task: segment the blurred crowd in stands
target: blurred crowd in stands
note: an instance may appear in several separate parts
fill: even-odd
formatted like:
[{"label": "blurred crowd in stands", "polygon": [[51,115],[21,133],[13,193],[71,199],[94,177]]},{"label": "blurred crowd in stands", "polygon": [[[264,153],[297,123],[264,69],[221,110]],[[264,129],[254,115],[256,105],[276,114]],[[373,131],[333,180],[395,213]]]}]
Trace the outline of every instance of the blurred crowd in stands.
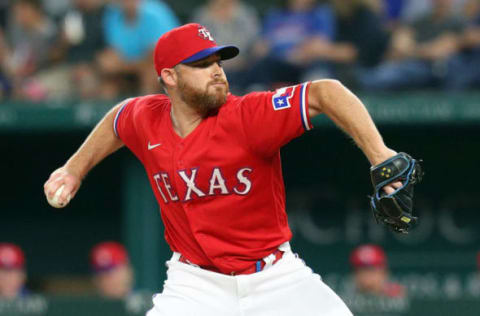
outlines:
[{"label": "blurred crowd in stands", "polygon": [[[103,241],[93,246],[90,252],[89,258],[92,278],[92,284],[97,295],[101,297],[113,299],[124,299],[134,294],[134,274],[126,248],[120,243],[113,241]],[[10,300],[28,297],[31,293],[26,285],[27,281],[26,261],[24,251],[17,245],[12,243],[0,242],[0,300]]]},{"label": "blurred crowd in stands", "polygon": [[[95,244],[91,249],[89,258],[92,275],[92,283],[98,296],[113,299],[124,299],[135,293],[135,282],[134,273],[127,250],[122,244],[115,241],[105,241]],[[372,244],[359,245],[351,251],[350,262],[352,269],[353,284],[348,293],[341,293],[349,297],[354,297],[360,295],[372,295],[394,299],[406,297],[406,289],[401,285],[390,280],[389,270],[387,262],[387,257],[384,251],[380,246]],[[27,276],[25,255],[22,249],[16,244],[0,242],[0,300],[22,298],[31,294],[26,285]]]},{"label": "blurred crowd in stands", "polygon": [[187,22],[197,22],[206,26],[219,44],[235,44],[241,49],[241,56],[223,64],[234,93],[273,88],[283,85],[314,79],[329,78],[339,79],[352,89],[377,91],[382,90],[426,89],[462,90],[480,88],[480,0],[294,0],[272,1],[269,10],[260,13],[252,1],[230,0],[206,0],[197,2],[198,8],[192,8],[188,18],[178,18],[186,15],[173,11],[168,1],[153,0],[0,0],[0,93],[2,99],[41,101],[52,99],[116,99],[134,94],[160,93],[152,61],[152,50],[158,37],[172,28]]},{"label": "blurred crowd in stands", "polygon": [[[404,305],[411,297],[406,286],[396,281],[391,272],[388,257],[385,251],[379,244],[360,244],[352,248],[349,258],[351,270],[349,274],[348,282],[343,284],[343,288],[337,289],[339,294],[354,312],[365,303],[364,299],[373,298],[380,299],[375,302],[380,306],[369,306],[382,310],[381,304],[385,304],[386,300]],[[89,262],[91,272],[89,277],[91,285],[88,294],[94,294],[98,297],[109,299],[124,300],[135,302],[144,291],[135,285],[135,273],[130,256],[125,246],[116,241],[101,241],[91,247],[88,258],[85,258],[85,264]],[[0,302],[5,301],[32,297],[33,295],[42,293],[42,289],[34,289],[32,292],[27,283],[28,278],[27,261],[32,262],[34,258],[26,259],[25,253],[19,245],[7,242],[0,242]],[[477,282],[480,282],[480,250],[476,257],[476,264],[478,273]],[[149,293],[147,306],[141,306],[149,309],[151,295]],[[64,292],[53,292],[59,294]]]}]

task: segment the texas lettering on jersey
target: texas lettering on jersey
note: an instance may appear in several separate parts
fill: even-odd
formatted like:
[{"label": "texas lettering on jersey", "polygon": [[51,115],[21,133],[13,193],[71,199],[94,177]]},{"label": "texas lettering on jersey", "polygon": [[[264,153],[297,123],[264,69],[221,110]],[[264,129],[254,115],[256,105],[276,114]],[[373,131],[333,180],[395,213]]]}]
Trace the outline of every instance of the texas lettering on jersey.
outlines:
[{"label": "texas lettering on jersey", "polygon": [[248,176],[253,170],[250,168],[240,168],[236,174],[237,183],[230,187],[226,186],[226,181],[222,175],[221,169],[217,167],[211,170],[211,175],[209,180],[208,191],[202,191],[197,184],[197,172],[202,172],[197,168],[193,168],[189,170],[179,170],[177,173],[185,184],[186,190],[184,196],[180,197],[178,195],[172,187],[170,177],[167,172],[160,172],[154,175],[153,176],[155,182],[158,190],[165,203],[181,201],[185,202],[195,198],[201,198],[206,196],[225,195],[233,194],[240,195],[245,195],[249,193],[252,187],[252,183]]}]

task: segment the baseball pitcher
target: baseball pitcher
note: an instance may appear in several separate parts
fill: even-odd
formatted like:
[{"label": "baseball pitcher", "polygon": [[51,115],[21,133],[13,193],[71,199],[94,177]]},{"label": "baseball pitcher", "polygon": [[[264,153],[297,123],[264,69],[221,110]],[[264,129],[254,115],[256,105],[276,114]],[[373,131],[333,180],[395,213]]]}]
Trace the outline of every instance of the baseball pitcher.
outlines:
[{"label": "baseball pitcher", "polygon": [[182,315],[259,315],[352,315],[344,303],[291,249],[289,242],[292,236],[285,209],[285,194],[279,149],[291,140],[312,129],[311,119],[323,113],[355,140],[373,167],[371,171],[374,190],[371,203],[376,219],[399,231],[406,232],[415,219],[411,213],[414,182],[418,182],[421,171],[417,162],[406,154],[399,154],[385,146],[381,136],[361,101],[336,80],[320,80],[282,88],[271,92],[256,92],[241,96],[230,95],[228,82],[222,67],[222,61],[236,56],[240,52],[235,46],[218,46],[206,28],[198,24],[187,24],[174,29],[160,37],[154,51],[154,64],[161,85],[166,93],[129,98],[112,108],[98,124],[75,154],[60,168],[53,172],[44,187],[47,198],[54,206],[63,207],[74,197],[87,173],[104,158],[123,146],[128,147],[143,164],[159,206],[165,229],[165,237],[173,253],[168,263],[167,279],[162,292],[153,297],[154,305],[147,316]]}]

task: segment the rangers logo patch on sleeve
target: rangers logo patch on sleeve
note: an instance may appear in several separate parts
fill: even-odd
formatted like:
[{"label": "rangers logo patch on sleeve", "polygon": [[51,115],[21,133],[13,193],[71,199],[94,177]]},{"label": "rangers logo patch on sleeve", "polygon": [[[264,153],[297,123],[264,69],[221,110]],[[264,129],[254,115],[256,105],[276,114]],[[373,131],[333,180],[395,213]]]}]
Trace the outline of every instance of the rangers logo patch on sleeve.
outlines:
[{"label": "rangers logo patch on sleeve", "polygon": [[292,107],[291,106],[290,100],[293,95],[294,89],[294,87],[286,87],[276,90],[276,92],[272,97],[272,103],[274,110],[282,110],[288,108]]}]

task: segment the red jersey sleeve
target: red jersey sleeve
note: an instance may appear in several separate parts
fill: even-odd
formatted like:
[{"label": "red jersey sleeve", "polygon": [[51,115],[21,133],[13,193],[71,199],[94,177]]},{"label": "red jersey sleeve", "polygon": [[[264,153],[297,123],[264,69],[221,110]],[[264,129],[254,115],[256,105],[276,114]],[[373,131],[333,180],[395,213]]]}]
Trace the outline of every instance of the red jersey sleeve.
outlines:
[{"label": "red jersey sleeve", "polygon": [[122,141],[137,157],[141,159],[141,152],[142,154],[141,145],[143,144],[142,137],[142,130],[139,125],[140,120],[139,119],[140,113],[139,98],[133,98],[125,100],[123,106],[121,106],[116,115],[113,128],[115,133]]},{"label": "red jersey sleeve", "polygon": [[281,88],[271,92],[254,92],[242,97],[239,107],[242,127],[246,136],[246,140],[252,150],[265,155],[272,155],[276,153],[280,147],[312,128],[308,113],[308,90],[311,83],[307,82],[299,85]]}]

